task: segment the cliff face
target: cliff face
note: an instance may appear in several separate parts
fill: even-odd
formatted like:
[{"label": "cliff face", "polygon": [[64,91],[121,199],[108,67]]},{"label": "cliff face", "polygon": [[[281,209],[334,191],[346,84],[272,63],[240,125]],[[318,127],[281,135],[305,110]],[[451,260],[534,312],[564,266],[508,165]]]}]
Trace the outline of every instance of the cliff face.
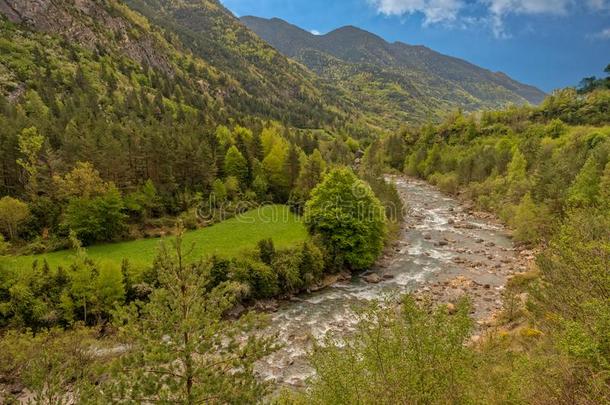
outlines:
[{"label": "cliff face", "polygon": [[25,25],[34,30],[56,35],[60,35],[69,40],[89,49],[115,47],[126,56],[142,64],[156,68],[168,74],[172,74],[172,68],[167,56],[159,43],[149,31],[144,29],[144,21],[138,22],[136,16],[124,6],[112,0],[0,0],[0,12],[6,16],[12,22]]},{"label": "cliff face", "polygon": [[[108,72],[127,65],[139,72],[152,70],[170,78],[163,91],[165,97],[175,86],[180,86],[180,92],[191,93],[199,109],[207,110],[209,114],[236,117],[256,117],[279,120],[301,128],[320,128],[341,120],[350,104],[338,95],[335,88],[323,86],[319,78],[310,71],[281,54],[249,30],[216,0],[0,0],[0,35],[11,45],[11,52],[0,56],[0,93],[10,100],[18,99],[34,77],[34,68],[23,64],[33,59],[32,51],[49,56],[63,56],[65,61],[57,61],[56,70],[61,71],[60,75],[73,74],[65,68],[72,62],[78,62],[79,49],[88,51],[90,55],[79,55],[85,59],[92,58],[95,65],[98,59],[111,59],[115,62],[105,68]],[[47,64],[46,60],[42,57],[32,63]],[[55,48],[51,53],[48,48],[51,43]],[[133,76],[127,81],[138,80]],[[145,82],[150,78],[140,78]]]}]

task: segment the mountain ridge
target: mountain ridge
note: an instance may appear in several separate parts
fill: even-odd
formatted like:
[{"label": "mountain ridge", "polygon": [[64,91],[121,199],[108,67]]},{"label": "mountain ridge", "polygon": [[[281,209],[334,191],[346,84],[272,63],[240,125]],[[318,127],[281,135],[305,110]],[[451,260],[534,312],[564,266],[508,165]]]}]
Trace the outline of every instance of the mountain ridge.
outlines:
[{"label": "mountain ridge", "polygon": [[[360,101],[373,102],[366,97],[378,90],[386,103],[394,109],[400,109],[407,114],[394,114],[393,119],[415,119],[420,122],[428,119],[430,107],[435,115],[439,115],[443,110],[461,108],[470,111],[503,106],[509,103],[518,104],[537,104],[544,99],[545,93],[534,87],[514,80],[504,73],[490,71],[464,60],[436,52],[423,45],[410,45],[400,41],[391,43],[375,34],[354,26],[344,26],[322,35],[316,35],[278,18],[271,19],[249,16],[240,18],[245,25],[285,55],[297,60],[327,80],[340,82],[341,87],[355,91]],[[361,78],[349,76],[357,74],[372,75],[376,82],[374,86],[364,86]],[[414,99],[415,94],[427,96],[427,100]],[[417,88],[419,92],[411,93],[412,88]],[[367,96],[362,90],[370,90]],[[408,110],[415,108],[417,112]]]}]

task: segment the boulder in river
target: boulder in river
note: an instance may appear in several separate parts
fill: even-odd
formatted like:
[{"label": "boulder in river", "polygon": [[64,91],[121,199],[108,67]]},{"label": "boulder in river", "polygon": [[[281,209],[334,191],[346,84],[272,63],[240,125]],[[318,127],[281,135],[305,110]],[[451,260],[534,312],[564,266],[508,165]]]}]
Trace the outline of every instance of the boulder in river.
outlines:
[{"label": "boulder in river", "polygon": [[266,312],[275,312],[279,309],[279,305],[277,301],[278,300],[270,299],[267,299],[263,300],[258,300],[254,305],[254,309],[259,311]]},{"label": "boulder in river", "polygon": [[363,280],[367,282],[368,283],[377,284],[381,282],[382,280],[381,276],[379,274],[375,273],[373,273],[363,276]]}]

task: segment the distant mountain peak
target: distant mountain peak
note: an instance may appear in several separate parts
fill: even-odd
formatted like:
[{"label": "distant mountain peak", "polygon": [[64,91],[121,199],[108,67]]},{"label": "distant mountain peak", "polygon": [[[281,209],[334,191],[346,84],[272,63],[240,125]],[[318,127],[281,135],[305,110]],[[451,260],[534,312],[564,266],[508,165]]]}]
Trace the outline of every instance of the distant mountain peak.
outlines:
[{"label": "distant mountain peak", "polygon": [[304,64],[323,78],[340,85],[373,110],[379,109],[377,104],[391,107],[393,119],[403,116],[405,120],[425,121],[432,115],[438,116],[444,112],[459,108],[468,111],[490,108],[498,108],[510,103],[514,104],[539,103],[544,99],[545,93],[534,87],[517,82],[504,73],[495,73],[460,59],[441,54],[423,45],[409,45],[399,41],[391,43],[375,34],[351,25],[336,29],[324,35],[317,36],[283,20],[248,17],[242,19],[243,23],[278,50]]}]

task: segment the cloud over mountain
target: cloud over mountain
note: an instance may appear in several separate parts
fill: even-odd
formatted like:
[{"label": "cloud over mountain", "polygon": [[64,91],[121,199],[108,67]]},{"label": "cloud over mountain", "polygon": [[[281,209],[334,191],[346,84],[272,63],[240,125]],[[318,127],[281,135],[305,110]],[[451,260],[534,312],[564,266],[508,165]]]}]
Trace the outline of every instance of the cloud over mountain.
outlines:
[{"label": "cloud over mountain", "polygon": [[[471,21],[486,22],[491,28],[496,37],[507,37],[511,34],[506,30],[504,23],[505,18],[510,15],[566,15],[579,7],[589,11],[601,11],[610,10],[610,0],[588,0],[584,1],[578,0],[368,0],[377,10],[380,14],[400,16],[414,14],[422,14],[424,26],[439,23],[451,23],[458,21],[465,23]],[[480,15],[473,15],[473,10],[477,10]]]}]

